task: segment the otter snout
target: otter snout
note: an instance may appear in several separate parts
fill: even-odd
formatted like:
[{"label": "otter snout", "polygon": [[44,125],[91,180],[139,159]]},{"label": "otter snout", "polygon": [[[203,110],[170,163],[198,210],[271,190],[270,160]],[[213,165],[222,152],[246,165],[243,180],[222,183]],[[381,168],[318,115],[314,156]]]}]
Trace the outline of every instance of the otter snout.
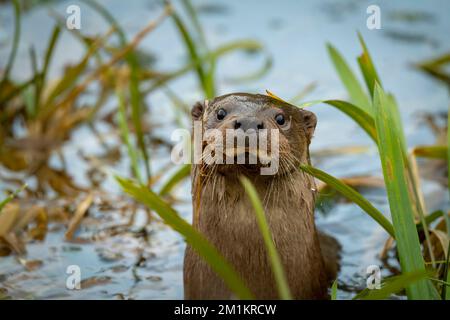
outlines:
[{"label": "otter snout", "polygon": [[264,122],[261,120],[255,117],[241,117],[243,118],[236,119],[234,122],[234,129],[240,129],[244,131],[245,132],[249,130],[252,130],[257,131],[265,128]]}]

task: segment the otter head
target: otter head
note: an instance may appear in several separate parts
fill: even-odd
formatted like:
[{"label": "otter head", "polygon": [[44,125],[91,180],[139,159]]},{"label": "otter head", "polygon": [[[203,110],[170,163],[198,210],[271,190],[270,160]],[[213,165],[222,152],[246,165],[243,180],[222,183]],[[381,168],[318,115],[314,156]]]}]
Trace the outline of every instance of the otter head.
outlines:
[{"label": "otter head", "polygon": [[300,163],[308,164],[309,158],[308,148],[316,126],[316,117],[312,112],[299,108],[266,95],[235,93],[217,97],[210,101],[199,102],[195,104],[192,110],[192,117],[194,125],[201,124],[202,138],[201,151],[195,151],[201,153],[201,158],[205,169],[216,170],[221,173],[234,173],[276,175],[285,174],[297,169]]}]

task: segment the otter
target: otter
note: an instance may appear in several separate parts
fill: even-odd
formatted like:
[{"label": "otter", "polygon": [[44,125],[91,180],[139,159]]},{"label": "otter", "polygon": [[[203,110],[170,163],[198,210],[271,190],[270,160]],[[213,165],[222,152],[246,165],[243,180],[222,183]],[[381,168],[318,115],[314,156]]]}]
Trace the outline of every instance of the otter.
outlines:
[{"label": "otter", "polygon": [[[259,162],[255,163],[228,164],[202,163],[193,164],[191,174],[192,183],[193,227],[204,235],[232,265],[257,299],[279,299],[278,293],[266,250],[251,203],[239,179],[242,174],[252,181],[262,201],[274,242],[281,259],[292,295],[296,299],[327,299],[330,281],[336,279],[340,247],[335,239],[317,232],[314,219],[315,197],[315,183],[313,177],[299,170],[299,164],[310,164],[309,147],[316,125],[316,116],[311,112],[270,96],[258,94],[232,93],[203,102],[196,103],[192,109],[192,120],[202,122],[202,133],[209,129],[217,129],[225,135],[226,130],[258,131],[262,129],[278,130],[279,164],[277,172],[271,175],[262,175],[258,169],[264,165]],[[236,298],[223,281],[188,244],[185,251],[184,268],[184,289],[185,299],[231,299]],[[206,140],[201,146],[200,154],[213,142]],[[245,147],[247,159],[250,151]]]}]

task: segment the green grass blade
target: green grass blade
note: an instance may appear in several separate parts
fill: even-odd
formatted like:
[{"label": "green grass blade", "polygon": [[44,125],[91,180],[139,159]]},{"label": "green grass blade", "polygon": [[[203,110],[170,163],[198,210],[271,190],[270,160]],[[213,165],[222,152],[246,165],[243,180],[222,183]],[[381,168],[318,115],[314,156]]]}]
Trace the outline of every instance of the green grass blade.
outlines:
[{"label": "green grass blade", "polygon": [[370,55],[366,45],[360,33],[358,33],[358,37],[363,50],[363,53],[359,56],[357,60],[367,86],[369,93],[373,97],[375,83],[381,84],[379,77]]},{"label": "green grass blade", "polygon": [[142,184],[142,179],[140,175],[138,156],[138,152],[133,146],[130,140],[130,132],[127,121],[126,104],[125,94],[122,89],[117,88],[116,93],[119,105],[118,122],[120,131],[122,138],[125,143],[127,147],[128,156],[129,156],[134,177]]},{"label": "green grass blade", "polygon": [[4,84],[8,78],[16,57],[18,46],[20,41],[21,27],[21,13],[19,0],[13,0],[14,12],[14,33],[13,40],[12,49],[8,58],[8,62],[7,62],[3,76],[0,82],[0,91],[1,93]]},{"label": "green grass blade", "polygon": [[279,295],[281,299],[286,300],[292,299],[287,280],[280,257],[276,249],[266,217],[264,210],[256,190],[248,178],[241,176],[240,180],[253,206],[256,216],[259,228],[264,241],[269,259],[276,282]]},{"label": "green grass blade", "polygon": [[116,176],[116,178],[124,191],[138,201],[144,204],[154,211],[170,226],[177,232],[181,234],[192,247],[210,266],[224,281],[233,292],[241,299],[252,299],[253,296],[234,269],[223,257],[214,246],[209,243],[206,238],[177,214],[177,212],[166,203],[157,195],[145,186],[136,184],[131,181]]},{"label": "green grass blade", "polygon": [[317,88],[317,82],[313,81],[300,90],[295,96],[290,99],[289,98],[289,103],[295,105],[299,103],[304,100],[304,98],[312,92]]},{"label": "green grass blade", "polygon": [[[406,138],[404,132],[403,123],[401,117],[401,116],[398,105],[395,98],[392,94],[386,94],[386,106],[389,111],[390,109],[391,118],[392,116],[392,121],[396,128],[397,128],[397,132],[399,140],[399,144],[404,157],[405,157],[406,160],[407,154],[407,147]],[[381,86],[380,85],[380,90],[383,90]]]},{"label": "green grass blade", "polygon": [[[414,221],[414,212],[408,184],[405,159],[404,154],[404,146],[401,140],[402,133],[397,121],[395,111],[389,108],[390,104],[389,98],[386,96],[380,86],[375,84],[374,103],[375,124],[377,129],[377,134],[379,141],[378,146],[383,169],[384,178],[392,216],[400,263],[403,272],[406,273],[416,272],[425,269],[424,262],[421,251],[420,244]],[[428,284],[426,280],[422,280],[408,286],[407,291],[408,298],[413,299],[428,299],[432,298],[429,292]]]},{"label": "green grass blade", "polygon": [[336,100],[328,100],[323,102],[336,108],[347,115],[355,121],[372,139],[375,143],[377,142],[376,133],[375,123],[373,117],[368,113],[362,109],[350,103],[344,101]]},{"label": "green grass blade", "polygon": [[[129,88],[130,92],[130,99],[132,110],[132,119],[135,130],[138,146],[142,155],[147,177],[147,181],[150,182],[151,178],[150,159],[145,143],[141,119],[143,118],[142,114],[143,108],[143,101],[142,94],[140,90],[140,69],[137,57],[133,50],[126,55],[126,59],[131,71]],[[111,26],[113,26],[119,37],[121,47],[127,47],[127,39],[125,33],[115,18],[101,5],[98,2],[90,0],[82,0],[99,13]]]},{"label": "green grass blade", "polygon": [[185,128],[187,129],[188,127],[185,121],[187,119],[189,119],[191,108],[188,104],[173,91],[169,86],[165,86],[164,91],[166,95],[171,101],[173,106],[174,106],[175,120],[176,123],[179,128]]},{"label": "green grass blade", "polygon": [[165,75],[156,80],[146,91],[144,92],[148,94],[164,85],[168,82],[177,78],[187,73],[193,69],[195,69],[198,65],[202,65],[206,61],[212,59],[216,60],[222,56],[237,51],[243,51],[248,50],[259,51],[263,50],[263,46],[260,42],[252,40],[237,40],[239,41],[234,41],[221,46],[202,56],[197,60],[193,61],[189,61],[189,63],[181,68]]},{"label": "green grass blade", "polygon": [[189,164],[185,164],[180,166],[180,167],[168,180],[161,188],[159,195],[162,196],[167,195],[173,188],[176,185],[184,179],[190,175],[191,169],[191,165]]},{"label": "green grass blade", "polygon": [[305,172],[326,183],[331,187],[356,204],[365,212],[375,220],[380,226],[384,228],[389,235],[395,238],[394,228],[389,220],[366,199],[362,195],[352,188],[334,177],[318,169],[311,166],[305,165],[301,165],[300,169]]},{"label": "green grass blade", "polygon": [[41,76],[38,69],[37,59],[37,55],[33,45],[29,49],[29,53],[32,73],[34,79],[37,79],[33,83],[33,88],[21,94],[26,97],[25,102],[26,111],[28,116],[32,119],[36,114],[36,109],[38,102],[36,97],[38,96],[39,84],[41,80]]},{"label": "green grass blade", "polygon": [[337,300],[337,293],[338,285],[337,278],[333,283],[331,289],[331,300]]},{"label": "green grass blade", "polygon": [[[92,50],[93,44],[96,42],[92,40],[92,38],[88,36],[84,36],[80,31],[81,30],[74,29],[70,31],[71,35],[72,35],[84,45],[87,51],[95,51],[94,53],[96,61],[98,66],[102,65],[103,61],[103,59],[97,50]],[[63,30],[66,26],[66,20],[65,16],[60,14],[56,11],[51,8],[49,8],[49,14],[54,18],[56,22]]]},{"label": "green grass blade", "polygon": [[[195,68],[197,75],[198,79],[203,90],[206,98],[210,98],[214,97],[215,93],[211,87],[207,81],[207,74],[204,69],[203,63],[204,61],[200,60],[200,56],[197,50],[197,46],[183,21],[175,11],[170,15],[171,16],[180,34],[183,41],[188,52],[190,57],[190,61],[203,61],[200,63],[196,63]],[[209,61],[213,61],[212,57]],[[209,77],[211,80],[211,75]]]},{"label": "green grass blade", "polygon": [[61,33],[61,28],[57,25],[55,25],[46,52],[44,59],[44,62],[42,70],[42,74],[43,82],[45,82],[51,60],[53,56],[54,50]]},{"label": "green grass blade", "polygon": [[299,104],[296,104],[297,107],[301,108],[305,108],[322,103],[324,103],[324,101],[320,100],[313,100],[311,101],[306,101]]},{"label": "green grass blade", "polygon": [[27,188],[27,184],[23,184],[19,189],[15,191],[0,202],[0,214],[5,205],[9,203],[11,201],[21,192],[26,188]]},{"label": "green grass blade", "polygon": [[447,158],[448,176],[448,183],[449,195],[450,193],[450,104],[448,110],[447,130]]},{"label": "green grass blade", "polygon": [[139,74],[137,60],[131,59],[129,62],[131,66],[130,83],[130,99],[132,110],[132,118],[133,124],[135,129],[138,146],[142,154],[143,159],[147,177],[147,182],[150,182],[151,176],[150,159],[145,142],[142,124],[143,115],[143,111],[144,107],[141,93],[139,87]]},{"label": "green grass blade", "polygon": [[362,291],[352,298],[355,300],[379,300],[389,298],[393,294],[399,293],[406,288],[410,287],[420,281],[424,281],[428,274],[426,270],[420,270],[412,272],[406,273],[397,276],[391,277],[387,279],[381,283],[381,289],[373,289],[371,290],[367,288]]},{"label": "green grass blade", "polygon": [[201,44],[206,50],[207,48],[207,43],[205,35],[196,11],[190,0],[182,0],[181,2],[189,16],[196,31]]},{"label": "green grass blade", "polygon": [[66,68],[65,73],[61,79],[57,83],[54,87],[49,94],[45,104],[49,105],[53,104],[54,100],[59,96],[73,87],[73,86],[80,77],[85,70],[88,64],[89,59],[92,55],[88,53],[83,58],[79,64],[72,66]]},{"label": "green grass blade", "polygon": [[354,104],[368,113],[372,115],[371,108],[371,104],[365,92],[354,74],[337,49],[330,44],[328,44],[327,47],[329,55],[340,78],[342,82],[346,88],[352,102]]},{"label": "green grass blade", "polygon": [[[426,224],[429,225],[438,219],[438,218],[443,216],[444,214],[444,212],[442,210],[438,210],[426,215],[425,220]],[[418,231],[423,230],[423,227],[422,222],[419,222],[419,224],[417,224],[417,229]]]},{"label": "green grass blade", "polygon": [[[195,9],[190,0],[183,0],[182,3],[190,18],[197,34],[199,42],[197,46],[201,46],[204,52],[208,55],[210,51],[208,46],[204,32],[199,20],[197,13]],[[215,76],[217,61],[212,55],[209,59],[205,60],[208,64],[204,68],[204,73],[205,73],[203,82],[204,86],[205,96],[215,97],[216,93],[216,87]]]},{"label": "green grass blade", "polygon": [[[392,122],[396,129],[396,133],[399,143],[399,150],[403,159],[403,164],[405,169],[407,189],[410,195],[411,205],[414,215],[414,217],[418,217],[422,224],[426,241],[426,245],[429,247],[430,256],[434,266],[435,259],[430,238],[429,229],[425,219],[422,197],[420,193],[417,174],[414,173],[414,169],[412,166],[411,159],[407,153],[407,145],[402,122],[401,116],[397,102],[392,94],[387,94],[385,100],[386,106],[386,110],[388,110],[392,118]],[[380,90],[384,90],[379,86]]]},{"label": "green grass blade", "polygon": [[8,92],[4,97],[0,91],[0,101],[1,103],[5,103],[10,100],[16,96],[21,94],[23,91],[36,83],[38,77],[35,75],[30,79],[29,79],[22,83],[17,85],[14,89],[9,92]]},{"label": "green grass blade", "polygon": [[[447,256],[444,269],[443,278],[446,283],[450,283],[450,274],[449,270],[450,266],[449,267],[450,261],[450,241],[448,247],[447,252]],[[448,285],[444,285],[442,289],[442,291],[441,296],[442,300],[450,300],[450,290],[448,287]],[[450,218],[448,214],[447,213],[443,213],[443,217],[444,217],[446,223],[447,233],[448,238],[450,239]]]},{"label": "green grass blade", "polygon": [[[446,279],[446,283],[450,283],[450,273],[448,272],[449,268],[450,260],[450,242],[447,251],[447,259],[445,265],[444,279]],[[450,290],[449,290],[447,285],[445,285],[442,290],[443,290],[442,295],[442,299],[445,300],[450,300]],[[448,223],[447,226],[449,226]]]},{"label": "green grass blade", "polygon": [[[195,45],[202,48],[204,52],[208,54],[209,50],[204,32],[200,22],[196,11],[190,0],[182,0],[183,7],[188,14],[196,32],[199,42]],[[204,85],[205,97],[207,92],[210,96],[211,94],[210,98],[215,96],[216,90],[215,74],[217,62],[215,58],[211,58],[204,62],[208,62],[207,67],[208,68],[204,67]],[[191,39],[195,39],[192,36]]]},{"label": "green grass blade", "polygon": [[[407,145],[402,122],[401,116],[397,102],[392,94],[387,94],[385,100],[386,108],[391,116],[392,122],[396,129],[396,135],[399,142],[398,145],[399,149],[398,149],[403,159],[403,163],[405,170],[407,189],[410,195],[411,205],[414,215],[414,217],[418,217],[422,224],[427,246],[429,249],[431,259],[433,263],[433,267],[435,266],[434,262],[435,260],[429,233],[429,229],[425,219],[425,214],[423,206],[423,198],[420,193],[421,191],[419,187],[418,176],[415,172],[412,161],[415,161],[415,158],[409,157],[407,153]],[[382,91],[381,85],[377,87]]]},{"label": "green grass blade", "polygon": [[40,109],[41,103],[41,97],[42,91],[45,86],[48,70],[54,51],[55,47],[60,35],[61,31],[60,27],[57,25],[55,25],[47,48],[42,69],[40,73],[40,77],[36,84],[36,92],[35,99],[34,114],[38,114]]},{"label": "green grass blade", "polygon": [[125,32],[117,21],[109,11],[97,1],[89,0],[80,0],[90,6],[93,9],[98,13],[113,27],[117,34],[119,38],[121,46],[125,46],[127,41]]},{"label": "green grass blade", "polygon": [[254,81],[260,79],[270,71],[273,65],[273,59],[271,55],[267,53],[265,53],[265,60],[260,69],[257,70],[249,74],[242,76],[231,77],[227,79],[229,81],[234,83],[235,84],[239,84],[241,83]]}]

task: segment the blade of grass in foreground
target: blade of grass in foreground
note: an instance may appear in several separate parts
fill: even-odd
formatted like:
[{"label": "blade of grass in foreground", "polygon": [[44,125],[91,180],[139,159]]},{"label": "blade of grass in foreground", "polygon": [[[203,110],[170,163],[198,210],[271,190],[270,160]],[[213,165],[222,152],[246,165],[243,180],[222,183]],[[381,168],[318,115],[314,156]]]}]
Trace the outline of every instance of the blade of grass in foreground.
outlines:
[{"label": "blade of grass in foreground", "polygon": [[447,133],[447,154],[448,172],[448,183],[449,195],[450,193],[450,105],[448,109],[448,110]]},{"label": "blade of grass in foreground", "polygon": [[394,238],[395,238],[394,228],[388,219],[378,210],[366,199],[360,194],[355,190],[334,177],[318,169],[307,165],[301,165],[300,169],[305,172],[326,183],[347,198],[356,204],[370,216]]},{"label": "blade of grass in foreground", "polygon": [[254,297],[234,269],[223,257],[214,246],[209,243],[205,237],[178,215],[176,211],[149,189],[147,187],[119,177],[115,177],[124,191],[138,201],[144,204],[154,211],[170,226],[177,232],[181,234],[186,240],[197,252],[224,281],[233,292],[241,299],[251,299]]},{"label": "blade of grass in foreground", "polygon": [[369,93],[373,97],[375,83],[381,84],[380,80],[375,67],[372,60],[369,52],[362,36],[359,32],[358,37],[363,50],[363,52],[357,59],[360,68],[365,80]]},{"label": "blade of grass in foreground", "polygon": [[[448,127],[447,138],[448,142],[447,151],[448,173],[448,181],[449,195],[450,193],[450,108],[449,106],[448,113],[448,121],[447,123]],[[447,283],[450,283],[450,274],[449,270],[450,266],[449,267],[450,261],[450,242],[447,253],[447,254],[445,278]],[[446,286],[443,290],[443,296],[446,300],[450,300],[450,289]],[[448,217],[448,215],[444,215],[444,216],[446,220],[447,232],[449,239],[450,237],[450,220]]]},{"label": "blade of grass in foreground", "polygon": [[337,285],[338,285],[337,278],[333,283],[331,289],[331,300],[337,300],[337,288],[338,290]]},{"label": "blade of grass in foreground", "polygon": [[[379,85],[375,83],[374,102],[374,107],[375,123],[379,141],[378,146],[383,169],[384,178],[392,216],[400,263],[403,273],[414,273],[425,269],[424,261],[421,253],[420,244],[414,221],[414,213],[408,188],[408,184],[405,160],[403,152],[404,146],[399,131],[398,123],[394,111],[387,108],[390,104],[387,97]],[[409,299],[434,299],[430,291],[428,280],[421,280],[409,285],[406,289],[407,293]]]},{"label": "blade of grass in foreground", "polygon": [[351,100],[354,104],[368,113],[371,114],[371,104],[366,94],[363,89],[358,80],[337,49],[330,44],[328,44],[327,47],[329,55],[340,78],[342,82],[346,88]]},{"label": "blade of grass in foreground", "polygon": [[368,113],[362,109],[352,104],[345,101],[335,100],[328,100],[323,102],[336,108],[347,115],[355,121],[372,139],[375,143],[377,142],[375,125],[373,117]]},{"label": "blade of grass in foreground", "polygon": [[278,253],[275,246],[268,224],[265,213],[256,190],[248,178],[241,176],[240,180],[253,206],[256,216],[259,228],[264,241],[269,259],[276,282],[279,295],[281,299],[286,300],[292,299],[286,276]]},{"label": "blade of grass in foreground", "polygon": [[[449,270],[450,256],[450,241],[448,246],[447,253],[447,257],[444,270],[444,274],[443,279],[448,283],[450,283],[450,274]],[[443,300],[450,300],[450,290],[447,285],[444,285],[442,290],[442,294],[441,296]],[[443,216],[445,220],[446,223],[447,233],[448,238],[450,239],[450,219],[448,215],[444,213]]]},{"label": "blade of grass in foreground", "polygon": [[174,186],[185,178],[189,176],[191,171],[191,165],[189,164],[185,164],[180,166],[180,167],[169,179],[161,188],[160,192],[159,193],[160,196],[163,196],[167,194],[172,190]]},{"label": "blade of grass in foreground", "polygon": [[0,203],[0,214],[5,205],[9,203],[11,201],[21,192],[27,187],[27,184],[25,184],[20,187],[22,188],[20,188],[8,196],[3,200]]},{"label": "blade of grass in foreground", "polygon": [[[385,94],[385,109],[389,111],[391,122],[395,130],[395,135],[397,140],[400,153],[403,158],[403,163],[407,189],[410,195],[409,199],[411,200],[411,207],[415,218],[419,218],[422,224],[426,242],[430,253],[430,257],[433,263],[433,267],[435,266],[434,262],[435,260],[430,237],[428,225],[426,225],[424,203],[419,184],[418,171],[414,169],[414,159],[407,155],[407,145],[402,122],[401,116],[398,105],[395,98],[392,94]],[[382,87],[378,85],[379,89],[383,92]]]}]

